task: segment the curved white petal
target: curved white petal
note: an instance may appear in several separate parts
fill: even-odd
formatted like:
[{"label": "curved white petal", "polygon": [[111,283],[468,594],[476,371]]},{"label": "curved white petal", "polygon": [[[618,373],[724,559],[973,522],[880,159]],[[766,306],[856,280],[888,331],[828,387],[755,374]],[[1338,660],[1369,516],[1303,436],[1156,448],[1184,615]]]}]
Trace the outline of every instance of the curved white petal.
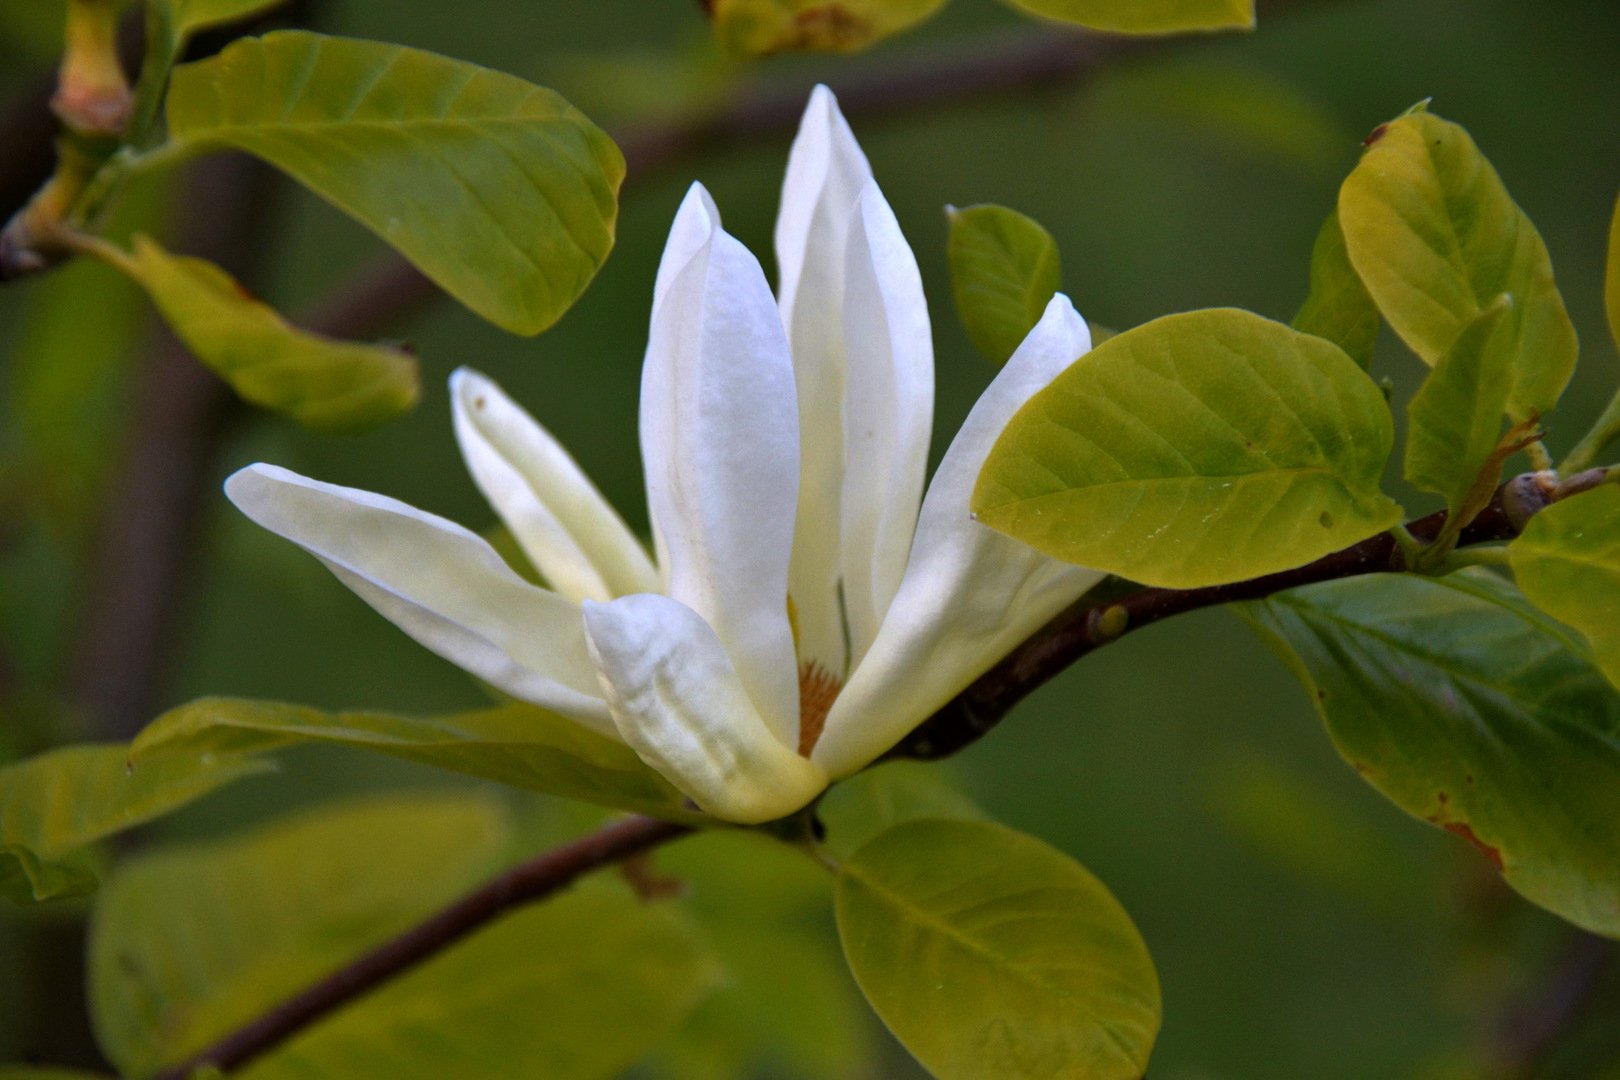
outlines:
[{"label": "curved white petal", "polygon": [[833,706],[812,756],[834,778],[845,776],[875,759],[1038,627],[1100,580],[1104,574],[1055,561],[972,520],[969,509],[974,483],[993,444],[1018,407],[1090,348],[1090,332],[1065,295],[1056,295],[1033,330],[973,408],[929,485],[904,578],[874,643]]},{"label": "curved white petal", "polygon": [[842,492],[841,578],[849,631],[851,668],[856,668],[870,646],[902,578],[916,526],[925,481],[934,396],[934,365],[930,323],[917,262],[877,184],[868,182],[859,198],[848,238],[844,324],[848,358],[843,422],[845,459]]},{"label": "curved white petal", "polygon": [[792,628],[787,617],[788,569],[799,475],[798,428],[791,363],[782,325],[760,265],[743,246],[723,231],[705,192],[696,187],[681,208],[670,245],[708,230],[682,268],[670,272],[665,293],[654,313],[642,383],[641,432],[649,506],[668,595],[696,611],[717,633],[760,715],[785,745],[798,745],[798,687]]},{"label": "curved white petal", "polygon": [[692,609],[666,597],[646,594],[622,598],[606,605],[586,601],[583,611],[590,649],[598,667],[602,688],[624,741],[707,812],[730,821],[752,824],[786,816],[810,802],[829,782],[823,770],[782,743],[763,722],[716,632]]},{"label": "curved white petal", "polygon": [[829,89],[819,85],[811,95],[790,155],[775,233],[782,317],[792,345],[800,423],[802,469],[790,586],[797,612],[800,655],[840,674],[848,667],[838,599],[840,515],[844,467],[842,411],[845,389],[845,350],[846,244],[858,196],[871,178],[871,169]]},{"label": "curved white petal", "polygon": [[464,367],[453,374],[450,383],[455,432],[468,468],[482,492],[544,578],[560,594],[576,603],[583,599],[604,600],[658,588],[658,575],[643,547],[561,444],[487,377]]},{"label": "curved white petal", "polygon": [[231,501],[257,524],[296,543],[317,557],[359,596],[421,644],[506,693],[567,715],[605,734],[616,734],[585,644],[577,605],[520,579],[485,541],[458,525],[384,496],[315,481],[278,467],[260,464],[247,467],[229,478],[224,488]]},{"label": "curved white petal", "polygon": [[688,189],[674,221],[663,252],[655,281],[653,311],[655,315],[675,277],[707,243],[720,218],[719,212],[711,196],[701,183],[694,182]]}]

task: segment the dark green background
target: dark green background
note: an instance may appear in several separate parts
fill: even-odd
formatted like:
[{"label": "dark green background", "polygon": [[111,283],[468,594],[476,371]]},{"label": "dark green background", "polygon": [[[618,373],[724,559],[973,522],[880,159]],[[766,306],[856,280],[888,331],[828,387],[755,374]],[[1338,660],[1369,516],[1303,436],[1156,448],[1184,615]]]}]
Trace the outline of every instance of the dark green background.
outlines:
[{"label": "dark green background", "polygon": [[[1153,1080],[1275,1080],[1447,1076],[1446,1063],[1479,1046],[1503,998],[1533,983],[1559,929],[1508,896],[1465,844],[1400,815],[1338,761],[1302,691],[1236,619],[1218,610],[1157,626],[1081,663],[951,767],[963,787],[997,817],[1060,846],[1104,879],[1134,916],[1160,967],[1166,1014]],[[934,318],[939,378],[935,457],[992,372],[973,352],[951,311],[944,259],[944,205],[1002,201],[1042,220],[1063,247],[1065,287],[1087,318],[1118,329],[1189,307],[1237,305],[1286,320],[1303,297],[1309,246],[1365,131],[1421,98],[1468,127],[1545,237],[1585,348],[1582,368],[1549,432],[1555,454],[1573,444],[1620,371],[1602,322],[1600,279],[1606,226],[1620,180],[1620,5],[1600,0],[1324,0],[1263,8],[1258,33],[1176,43],[1080,87],[1027,92],[977,104],[856,123],[857,132],[919,258]],[[424,357],[426,397],[415,415],[362,438],[319,438],[267,417],[253,420],[228,445],[217,474],[256,460],[383,492],[480,528],[491,519],[460,467],[448,421],[444,378],[461,363],[493,375],[558,435],[637,528],[645,525],[635,433],[636,396],[652,280],[666,227],[688,182],[708,184],[733,231],[766,261],[788,134],[681,160],[627,191],[616,251],[595,286],[555,330],[535,340],[514,339],[446,303],[402,330]],[[424,712],[478,703],[478,689],[376,616],[293,547],[255,530],[215,497],[167,704],[219,693]],[[695,5],[681,0],[435,2],[331,2],[321,29],[426,47],[554,84],[607,122],[631,100],[669,97],[656,82],[707,50]],[[458,782],[348,753],[291,754],[282,773],[212,798],[161,831],[207,833],[351,790]],[[308,196],[289,194],[268,296],[293,311],[379,251],[368,236]],[[0,969],[0,1058],[70,1042],[80,1020],[39,1011],[40,918],[3,914]],[[1028,25],[989,0],[958,0],[928,28],[854,58],[784,58],[741,73],[742,80],[825,78],[836,90],[843,74]],[[43,671],[77,573],[69,553],[47,548],[7,581],[4,628]],[[1421,368],[1387,333],[1374,369],[1408,396]],[[27,326],[34,284],[0,293],[0,351]],[[0,55],[0,82],[15,85],[30,66],[16,37]],[[870,1077],[898,1075],[894,1055],[877,1043]],[[600,63],[632,48],[660,61],[611,68]],[[1558,1076],[1618,1076],[1572,1065]],[[1433,508],[1404,491],[1410,512]]]}]

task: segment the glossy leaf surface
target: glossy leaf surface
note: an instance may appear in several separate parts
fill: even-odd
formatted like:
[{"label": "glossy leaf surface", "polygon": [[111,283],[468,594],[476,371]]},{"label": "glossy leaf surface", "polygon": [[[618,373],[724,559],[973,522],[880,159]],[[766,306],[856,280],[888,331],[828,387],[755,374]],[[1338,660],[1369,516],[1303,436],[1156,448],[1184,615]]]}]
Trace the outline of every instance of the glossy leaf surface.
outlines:
[{"label": "glossy leaf surface", "polygon": [[199,360],[227,382],[244,400],[288,415],[307,427],[330,431],[358,430],[392,419],[414,406],[420,394],[417,361],[407,353],[390,347],[338,341],[298,329],[246,291],[218,266],[201,259],[170,254],[145,237],[138,237],[130,272],[147,290],[175,334]]},{"label": "glossy leaf surface", "polygon": [[1350,260],[1389,324],[1426,363],[1436,365],[1463,332],[1502,293],[1510,294],[1515,308],[1512,323],[1514,386],[1508,405],[1515,420],[1552,409],[1572,373],[1579,345],[1555,282],[1547,249],[1536,229],[1511,198],[1498,175],[1463,128],[1424,111],[1414,111],[1384,125],[1369,138],[1370,146],[1341,188],[1338,209]]},{"label": "glossy leaf surface", "polygon": [[1527,597],[1541,609],[1584,633],[1599,666],[1616,686],[1620,688],[1620,486],[1610,482],[1595,489],[1555,503],[1536,514],[1509,549],[1515,578]]},{"label": "glossy leaf surface", "polygon": [[376,713],[331,713],[286,703],[216,698],[196,701],[166,713],[141,733],[131,748],[135,760],[160,759],[175,753],[256,754],[307,741],[339,745],[374,751],[526,789],[679,820],[703,820],[685,807],[683,797],[625,746],[594,733],[566,719],[533,706],[516,704],[429,719]]},{"label": "glossy leaf surface", "polygon": [[985,205],[948,210],[949,236],[947,251],[956,308],[972,341],[983,355],[997,365],[1003,365],[1039,320],[1052,296],[1061,288],[1061,263],[1058,247],[1049,233],[1035,220],[1002,206]]},{"label": "glossy leaf surface", "polygon": [[216,57],[177,68],[167,105],[170,140],[181,148],[246,150],[278,167],[377,233],[449,293],[492,322],[515,333],[534,334],[552,325],[584,290],[612,248],[624,158],[610,139],[559,95],[513,76],[409,48],[292,30],[235,42]]},{"label": "glossy leaf surface", "polygon": [[857,980],[881,1017],[924,1066],[943,1080],[1082,1076],[1098,1080],[1134,1080],[1144,1074],[1160,1022],[1160,987],[1145,945],[1123,909],[1102,884],[1066,856],[1031,837],[985,822],[926,820],[902,824],[879,835],[844,863],[837,890],[837,915],[845,952]]},{"label": "glossy leaf surface", "polygon": [[1337,581],[1286,592],[1241,609],[1306,686],[1340,752],[1367,781],[1405,810],[1474,844],[1523,896],[1594,932],[1620,937],[1620,757],[1620,695],[1602,676],[1580,639],[1530,606],[1512,587],[1490,573],[1467,572],[1440,579],[1410,575],[1382,575]]},{"label": "glossy leaf surface", "polygon": [[96,887],[96,875],[77,854],[88,845],[182,807],[237,779],[266,770],[267,765],[250,761],[220,760],[200,751],[179,752],[163,760],[132,767],[124,744],[67,746],[0,769],[0,894],[20,902],[86,894]]},{"label": "glossy leaf surface", "polygon": [[1116,336],[1091,351],[1025,404],[993,447],[974,493],[973,510],[981,521],[1055,557],[1151,585],[1189,588],[1247,579],[1301,565],[1391,527],[1401,510],[1378,489],[1393,440],[1391,415],[1377,386],[1335,344],[1241,310],[1214,309],[1164,317]]},{"label": "glossy leaf surface", "polygon": [[1365,370],[1369,368],[1380,325],[1379,312],[1348,258],[1342,228],[1335,210],[1324,223],[1313,246],[1310,265],[1310,293],[1292,322],[1293,328],[1333,341]]}]

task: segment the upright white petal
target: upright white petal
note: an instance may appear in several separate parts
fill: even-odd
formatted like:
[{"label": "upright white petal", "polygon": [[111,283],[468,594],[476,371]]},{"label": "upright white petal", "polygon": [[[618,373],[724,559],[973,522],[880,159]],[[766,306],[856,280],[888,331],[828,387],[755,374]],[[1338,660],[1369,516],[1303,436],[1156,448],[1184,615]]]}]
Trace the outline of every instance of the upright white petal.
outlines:
[{"label": "upright white petal", "polygon": [[712,629],[693,609],[660,595],[636,595],[605,604],[586,602],[583,608],[589,643],[600,672],[601,683],[623,740],[707,812],[731,821],[752,824],[781,817],[800,809],[827,785],[826,773],[782,743],[762,721],[725,648]]},{"label": "upright white petal", "polygon": [[874,643],[836,701],[812,756],[835,779],[852,773],[876,758],[1027,636],[1105,575],[1056,561],[971,519],[970,496],[989,450],[1018,407],[1090,348],[1090,332],[1065,295],[1054,296],[1040,321],[973,408],[929,485],[905,576]]},{"label": "upright white petal", "polygon": [[669,596],[693,609],[711,626],[730,655],[756,710],[784,745],[797,746],[798,714],[797,666],[787,608],[787,575],[799,476],[798,429],[791,364],[785,334],[762,270],[750,252],[723,231],[705,192],[695,187],[680,210],[671,243],[708,230],[683,267],[670,272],[664,296],[654,312],[642,382],[641,433],[649,506]]},{"label": "upright white petal", "polygon": [[800,654],[839,675],[847,666],[843,623],[838,600],[840,517],[844,465],[842,408],[845,390],[845,341],[843,315],[846,292],[846,244],[858,196],[871,177],[870,167],[830,92],[824,85],[812,94],[791,151],[775,233],[782,317],[792,345],[802,439],[802,474],[790,585],[798,614]]},{"label": "upright white petal", "polygon": [[852,669],[870,646],[902,578],[914,534],[926,476],[934,391],[934,362],[929,318],[917,263],[893,213],[875,182],[868,182],[859,199],[848,237],[844,323],[848,358],[844,412],[841,578],[849,629]]},{"label": "upright white petal", "polygon": [[468,468],[478,486],[538,570],[556,591],[576,603],[584,599],[604,601],[624,595],[658,589],[658,575],[644,548],[559,442],[487,377],[463,367],[450,380],[455,432]]},{"label": "upright white petal", "polygon": [[584,641],[578,606],[520,579],[485,541],[459,525],[380,495],[311,480],[281,468],[262,464],[246,467],[227,480],[226,494],[251,520],[309,550],[365,601],[424,646],[507,693],[564,714],[608,735],[616,734]]},{"label": "upright white petal", "polygon": [[655,315],[675,277],[707,243],[720,218],[719,212],[711,196],[701,183],[694,182],[688,189],[674,221],[663,252],[655,281],[653,311]]}]

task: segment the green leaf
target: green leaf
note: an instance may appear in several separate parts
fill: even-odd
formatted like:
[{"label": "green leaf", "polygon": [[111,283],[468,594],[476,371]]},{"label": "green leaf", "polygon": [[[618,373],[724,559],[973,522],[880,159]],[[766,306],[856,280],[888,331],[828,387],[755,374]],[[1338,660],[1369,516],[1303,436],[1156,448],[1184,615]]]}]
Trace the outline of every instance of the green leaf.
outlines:
[{"label": "green leaf", "polygon": [[1005,827],[982,822],[916,821],[885,831],[844,864],[835,896],[839,929],[854,976],[880,1016],[926,1068],[942,1080],[1008,1079],[1080,1076],[1093,1080],[1135,1080],[1143,1075],[1161,1020],[1159,985],[1146,946],[1124,910],[1096,878],[1059,851]]},{"label": "green leaf", "polygon": [[431,719],[374,713],[329,713],[295,704],[211,697],[182,706],[159,717],[137,737],[130,752],[136,762],[177,753],[257,754],[308,741],[355,747],[495,781],[515,787],[693,823],[710,820],[686,807],[682,795],[627,747],[557,715],[527,704],[514,704]]},{"label": "green leaf", "polygon": [[988,817],[982,809],[949,783],[941,764],[896,760],[871,767],[834,785],[817,805],[817,815],[826,828],[826,847],[836,857],[845,859],[878,834],[900,823],[921,819],[982,820]]},{"label": "green leaf", "polygon": [[414,407],[419,397],[418,365],[413,357],[399,349],[339,341],[297,329],[249,293],[218,266],[197,258],[172,255],[146,237],[136,237],[132,258],[116,262],[147,290],[174,333],[198,359],[227,382],[244,400],[285,414],[311,428],[330,431],[359,430],[391,419]]},{"label": "green leaf", "polygon": [[731,51],[747,56],[761,56],[787,51],[854,52],[924,21],[944,6],[945,0],[711,0],[707,5],[717,38]]},{"label": "green leaf", "polygon": [[1310,268],[1310,293],[1291,323],[1295,329],[1324,338],[1337,344],[1364,370],[1369,369],[1380,326],[1378,309],[1349,261],[1338,213],[1334,210],[1323,224],[1313,247]]},{"label": "green leaf", "polygon": [[1569,382],[1579,345],[1554,280],[1547,249],[1532,223],[1514,203],[1492,167],[1463,128],[1420,110],[1383,125],[1369,140],[1370,146],[1341,188],[1338,207],[1350,260],[1389,324],[1426,363],[1436,365],[1470,324],[1503,292],[1513,297],[1513,388],[1508,408],[1515,421],[1549,411]]},{"label": "green leaf", "polygon": [[1465,572],[1440,579],[1411,575],[1384,575],[1342,580],[1291,591],[1238,608],[1305,683],[1340,753],[1365,779],[1404,810],[1473,842],[1524,897],[1594,932],[1620,937],[1620,745],[1620,699],[1574,634],[1534,610],[1512,587],[1491,573]]},{"label": "green leaf", "polygon": [[[112,879],[93,913],[90,955],[93,1017],[102,1046],[127,1075],[141,1076],[176,1062],[436,910],[488,872],[505,839],[505,818],[484,799],[445,795],[385,797],[326,807],[227,841],[165,851],[132,863]],[[526,907],[355,1002],[238,1073],[245,1080],[298,1080],[326,1076],[386,1076],[400,1078],[543,1076],[560,1080],[616,1075],[666,1034],[715,987],[716,970],[670,913],[638,902],[619,889],[593,883],[543,904]]]},{"label": "green leaf", "polygon": [[167,103],[170,140],[177,152],[229,148],[247,151],[276,166],[364,224],[400,251],[430,278],[481,316],[514,333],[535,334],[552,325],[586,288],[612,248],[624,159],[611,140],[557,94],[509,75],[400,46],[286,31],[235,42],[216,57],[177,68]]},{"label": "green leaf", "polygon": [[148,0],[147,11],[145,53],[138,83],[135,117],[129,129],[137,138],[150,125],[160,103],[171,70],[192,36],[202,30],[243,20],[282,5],[287,0]]},{"label": "green leaf", "polygon": [[1553,503],[1535,515],[1509,549],[1513,572],[1522,591],[1538,608],[1581,631],[1592,648],[1597,664],[1615,686],[1620,687],[1620,486],[1608,482],[1588,492]]},{"label": "green leaf", "polygon": [[964,209],[948,208],[949,231],[948,257],[956,306],[970,339],[983,355],[998,366],[1005,363],[1034,326],[1061,285],[1060,250],[1049,233],[1036,220],[1002,206],[981,205]]},{"label": "green leaf", "polygon": [[1249,29],[1255,25],[1255,0],[1003,0],[1012,6],[1041,17],[1075,23],[1094,29],[1128,33],[1155,34],[1202,30]]},{"label": "green leaf", "polygon": [[1502,440],[1503,418],[1514,384],[1511,321],[1513,304],[1505,293],[1489,306],[1458,337],[1407,405],[1409,427],[1405,455],[1405,476],[1415,487],[1444,496],[1453,520],[1471,518],[1481,507],[1469,505],[1495,489],[1503,461],[1497,450]]},{"label": "green leaf", "polygon": [[74,1069],[39,1066],[17,1065],[0,1065],[0,1080],[109,1080],[101,1074],[92,1073]]},{"label": "green leaf", "polygon": [[132,767],[123,743],[64,747],[0,769],[0,894],[17,901],[37,901],[89,893],[96,887],[96,876],[76,854],[92,843],[180,808],[235,780],[268,770],[266,764],[216,759],[206,753],[188,752]]},{"label": "green leaf", "polygon": [[1242,310],[1215,309],[1165,317],[1125,332],[1099,345],[1026,403],[994,445],[974,492],[973,509],[979,520],[1054,557],[1155,586],[1190,588],[1243,580],[1299,566],[1391,527],[1401,509],[1378,490],[1393,440],[1392,419],[1379,388],[1334,344]]}]

